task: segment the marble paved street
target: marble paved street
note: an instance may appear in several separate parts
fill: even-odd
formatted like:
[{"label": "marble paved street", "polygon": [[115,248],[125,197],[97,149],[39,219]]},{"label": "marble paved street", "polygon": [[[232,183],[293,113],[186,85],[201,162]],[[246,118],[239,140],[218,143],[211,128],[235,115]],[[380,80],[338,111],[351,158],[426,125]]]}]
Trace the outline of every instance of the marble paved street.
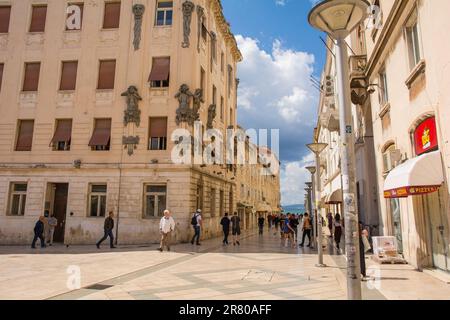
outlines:
[{"label": "marble paved street", "polygon": [[[220,239],[205,241],[201,247],[184,244],[173,246],[172,252],[156,252],[157,246],[141,247],[121,247],[116,251],[105,249],[99,251],[90,247],[56,247],[35,251],[21,247],[0,247],[0,299],[97,299],[101,300],[118,299],[137,299],[141,300],[156,299],[221,299],[249,300],[308,299],[346,299],[345,260],[342,256],[325,255],[326,268],[316,268],[317,253],[308,249],[285,248],[278,235],[266,230],[263,237],[251,232],[244,235],[240,246],[223,247]],[[390,266],[381,270],[376,288],[364,289],[364,298],[369,299],[447,299],[450,295],[450,286],[422,273],[417,272],[406,266]],[[73,290],[66,285],[71,279],[71,272],[79,268],[81,276],[81,288]],[[423,287],[419,292],[418,283]]]}]

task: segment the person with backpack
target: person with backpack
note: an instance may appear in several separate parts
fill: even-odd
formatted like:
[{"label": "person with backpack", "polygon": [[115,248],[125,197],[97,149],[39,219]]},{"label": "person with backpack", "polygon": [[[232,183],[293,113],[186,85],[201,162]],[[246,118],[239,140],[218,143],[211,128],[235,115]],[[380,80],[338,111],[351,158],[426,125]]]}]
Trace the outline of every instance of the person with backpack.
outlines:
[{"label": "person with backpack", "polygon": [[220,224],[222,225],[223,231],[224,236],[223,245],[228,245],[228,239],[230,228],[230,224],[231,222],[228,216],[228,213],[225,213],[225,215],[221,220]]},{"label": "person with backpack", "polygon": [[199,247],[201,245],[199,241],[200,241],[200,237],[202,222],[202,218],[201,214],[202,212],[199,208],[194,214],[192,217],[191,222],[192,227],[193,225],[194,231],[194,235],[191,241],[191,243],[193,246],[195,242]]}]

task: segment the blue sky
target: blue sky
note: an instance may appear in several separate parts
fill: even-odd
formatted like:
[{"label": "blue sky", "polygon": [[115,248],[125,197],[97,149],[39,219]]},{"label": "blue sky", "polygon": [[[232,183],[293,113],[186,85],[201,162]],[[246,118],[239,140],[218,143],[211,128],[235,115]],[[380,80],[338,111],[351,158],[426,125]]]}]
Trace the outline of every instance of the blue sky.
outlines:
[{"label": "blue sky", "polygon": [[316,114],[318,97],[318,90],[311,86],[309,78],[313,75],[320,78],[325,57],[326,49],[320,39],[321,34],[308,25],[307,19],[313,0],[222,0],[225,16],[230,23],[244,58],[238,69],[238,76],[241,80],[238,101],[238,122],[245,128],[280,129],[280,145],[282,196],[282,205],[304,203],[304,183],[311,178],[305,167],[314,160],[307,150],[305,144],[311,142],[313,129],[316,125],[317,118]]}]

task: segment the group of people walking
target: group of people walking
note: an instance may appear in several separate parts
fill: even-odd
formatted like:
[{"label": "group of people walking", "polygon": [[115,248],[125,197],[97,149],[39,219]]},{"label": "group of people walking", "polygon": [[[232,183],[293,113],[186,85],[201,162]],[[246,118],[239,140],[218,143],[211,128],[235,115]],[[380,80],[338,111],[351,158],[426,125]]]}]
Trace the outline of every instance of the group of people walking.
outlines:
[{"label": "group of people walking", "polygon": [[302,231],[301,244],[300,242],[299,247],[304,247],[306,238],[308,238],[308,247],[312,247],[311,237],[312,235],[312,222],[308,213],[298,215],[291,213],[276,215],[269,214],[267,218],[269,231],[271,229],[275,229],[275,236],[279,230],[281,239],[284,239],[286,247],[290,246],[294,248],[299,241],[299,230]]},{"label": "group of people walking", "polygon": [[40,216],[34,227],[33,232],[34,230],[34,235],[32,243],[31,248],[35,249],[38,238],[40,241],[41,248],[45,248],[47,245],[52,246],[53,242],[54,235],[55,229],[58,223],[57,219],[53,216],[50,216],[49,211],[46,210],[43,216]]}]

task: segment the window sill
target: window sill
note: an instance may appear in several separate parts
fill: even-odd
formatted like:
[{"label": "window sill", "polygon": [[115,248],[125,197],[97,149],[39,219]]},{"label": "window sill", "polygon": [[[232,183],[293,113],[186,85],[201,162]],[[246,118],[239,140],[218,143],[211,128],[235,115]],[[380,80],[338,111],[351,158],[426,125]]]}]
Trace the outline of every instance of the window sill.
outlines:
[{"label": "window sill", "polygon": [[425,73],[426,67],[426,62],[423,58],[414,68],[410,74],[405,82],[405,83],[409,90],[410,89],[415,81],[421,74]]},{"label": "window sill", "polygon": [[379,113],[379,117],[382,118],[389,112],[390,112],[391,106],[389,102],[385,103],[383,107],[382,107],[380,112]]}]

